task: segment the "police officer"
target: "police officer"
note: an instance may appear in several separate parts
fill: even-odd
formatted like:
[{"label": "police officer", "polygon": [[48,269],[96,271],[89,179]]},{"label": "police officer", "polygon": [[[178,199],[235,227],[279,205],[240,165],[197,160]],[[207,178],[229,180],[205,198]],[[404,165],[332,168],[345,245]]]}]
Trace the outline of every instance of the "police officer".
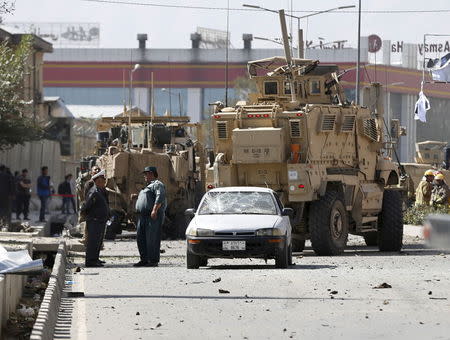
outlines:
[{"label": "police officer", "polygon": [[86,267],[102,267],[103,263],[99,259],[99,255],[102,243],[106,225],[106,223],[109,217],[109,203],[105,188],[106,184],[105,171],[101,171],[92,177],[94,185],[88,193],[85,203],[82,208],[86,216],[87,233],[86,256],[85,261]]},{"label": "police officer", "polygon": [[143,171],[145,181],[147,186],[140,191],[136,204],[136,209],[138,218],[137,223],[137,243],[140,255],[140,261],[134,264],[135,267],[147,266],[154,267],[158,266],[160,258],[161,229],[164,221],[166,205],[166,196],[164,184],[158,180],[158,175],[156,167],[148,166]]},{"label": "police officer", "polygon": [[431,199],[432,205],[441,205],[445,206],[448,205],[449,197],[449,188],[447,184],[446,184],[444,180],[445,178],[443,174],[439,173],[435,176],[435,182],[434,187],[432,191],[432,197]]},{"label": "police officer", "polygon": [[429,170],[425,171],[424,176],[418,186],[416,190],[416,198],[415,205],[418,206],[429,206],[430,204],[432,191],[433,187],[432,183],[434,179],[434,171],[432,170]]}]

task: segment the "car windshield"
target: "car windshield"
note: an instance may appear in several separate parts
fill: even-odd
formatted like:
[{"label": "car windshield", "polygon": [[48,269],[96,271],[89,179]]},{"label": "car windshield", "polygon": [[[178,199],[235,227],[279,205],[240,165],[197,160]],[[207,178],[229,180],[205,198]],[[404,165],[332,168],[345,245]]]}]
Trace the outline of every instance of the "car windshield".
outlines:
[{"label": "car windshield", "polygon": [[225,192],[208,192],[199,209],[199,215],[214,214],[246,214],[275,215],[277,212],[274,200],[271,194],[267,192]]}]

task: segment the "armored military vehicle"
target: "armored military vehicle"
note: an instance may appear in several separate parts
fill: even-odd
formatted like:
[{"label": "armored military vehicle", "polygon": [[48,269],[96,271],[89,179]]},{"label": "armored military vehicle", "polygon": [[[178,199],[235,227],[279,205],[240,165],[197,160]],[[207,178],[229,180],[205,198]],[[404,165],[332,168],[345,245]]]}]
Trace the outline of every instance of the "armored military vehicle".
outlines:
[{"label": "armored military vehicle", "polygon": [[110,207],[113,215],[112,224],[108,226],[105,238],[112,239],[125,227],[132,228],[135,223],[135,214],[134,207],[137,193],[145,186],[142,171],[145,166],[153,165],[158,168],[159,179],[166,185],[167,202],[166,219],[163,228],[163,238],[175,238],[184,237],[186,225],[184,210],[189,207],[195,206],[202,193],[201,174],[204,169],[204,163],[202,149],[197,142],[192,139],[188,130],[196,126],[189,123],[189,117],[159,116],[152,117],[140,115],[131,117],[123,116],[112,118],[102,118],[98,125],[99,134],[98,143],[99,157],[96,164],[106,170]]},{"label": "armored military vehicle", "polygon": [[368,106],[359,106],[348,102],[339,81],[337,65],[321,65],[318,60],[291,59],[287,35],[283,33],[286,57],[276,57],[248,62],[248,75],[256,81],[257,93],[250,96],[247,102],[238,102],[235,107],[216,108],[212,118],[215,159],[213,166],[209,168],[208,187],[237,186],[266,186],[277,192],[283,204],[294,209],[295,213],[292,219],[293,233],[293,250],[303,250],[305,239],[310,239],[315,252],[320,255],[334,255],[344,251],[349,233],[364,236],[367,244],[376,245],[383,251],[399,251],[402,246],[403,225],[399,167],[384,153],[383,109],[378,99],[382,92],[378,84],[364,90],[364,100]]}]

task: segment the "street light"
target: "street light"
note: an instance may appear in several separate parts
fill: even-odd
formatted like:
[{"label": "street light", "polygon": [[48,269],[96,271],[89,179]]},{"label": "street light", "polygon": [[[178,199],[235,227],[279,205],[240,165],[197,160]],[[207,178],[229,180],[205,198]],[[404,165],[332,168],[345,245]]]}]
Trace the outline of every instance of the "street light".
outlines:
[{"label": "street light", "polygon": [[[351,8],[355,8],[354,4],[347,6],[341,6],[317,12],[302,16],[297,16],[290,14],[284,14],[287,16],[292,18],[297,19],[298,37],[298,55],[299,59],[304,57],[303,48],[303,42],[302,33],[300,30],[300,20],[306,18],[317,15],[330,12],[337,10],[347,9]],[[243,7],[258,9],[270,12],[277,13],[279,12],[277,11],[273,10],[261,7],[261,6],[254,5],[248,4],[243,4]]]},{"label": "street light", "polygon": [[169,110],[171,115],[172,115],[171,100],[170,95],[178,96],[179,106],[180,117],[181,115],[182,117],[182,99],[181,92],[174,93],[170,90],[165,88],[162,88],[161,91],[166,92],[169,94]]},{"label": "street light", "polygon": [[262,37],[254,37],[255,40],[260,40],[272,42],[280,45],[282,45],[284,44],[280,41],[276,39],[278,38],[273,39]]},{"label": "street light", "polygon": [[139,64],[135,64],[133,68],[133,69],[130,70],[130,77],[129,96],[129,105],[130,109],[128,116],[128,147],[130,147],[131,143],[131,124],[132,104],[132,99],[133,79],[133,73],[138,70],[142,66]]}]

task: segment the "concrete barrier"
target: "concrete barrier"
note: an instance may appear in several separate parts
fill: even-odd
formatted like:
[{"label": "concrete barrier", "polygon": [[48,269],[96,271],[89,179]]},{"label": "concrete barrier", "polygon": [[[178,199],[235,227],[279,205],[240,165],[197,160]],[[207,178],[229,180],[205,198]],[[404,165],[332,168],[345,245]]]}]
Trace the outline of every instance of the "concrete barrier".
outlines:
[{"label": "concrete barrier", "polygon": [[65,242],[61,241],[58,249],[53,268],[45,294],[35,323],[31,335],[30,339],[35,340],[52,340],[58,316],[58,312],[64,285],[66,266],[67,248]]}]

